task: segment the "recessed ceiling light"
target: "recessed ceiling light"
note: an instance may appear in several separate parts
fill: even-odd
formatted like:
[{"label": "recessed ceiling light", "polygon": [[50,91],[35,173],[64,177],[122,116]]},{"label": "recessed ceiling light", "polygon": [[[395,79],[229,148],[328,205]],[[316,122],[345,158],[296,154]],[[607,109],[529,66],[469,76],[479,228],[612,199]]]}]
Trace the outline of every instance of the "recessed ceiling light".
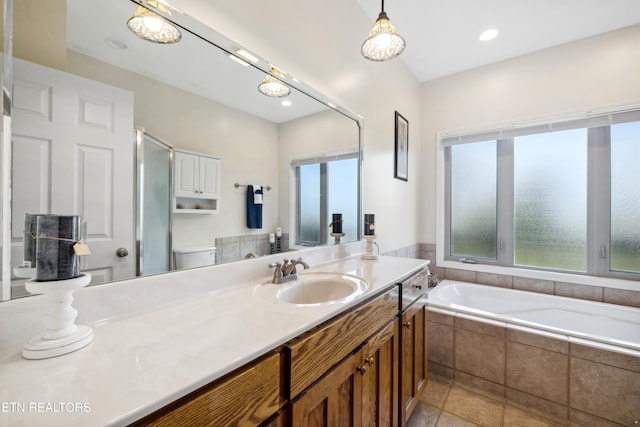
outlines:
[{"label": "recessed ceiling light", "polygon": [[283,101],[282,101],[281,105],[287,107],[292,105],[292,102],[287,100]]},{"label": "recessed ceiling light", "polygon": [[479,39],[481,41],[488,41],[494,39],[498,34],[498,30],[496,29],[489,29],[480,34]]},{"label": "recessed ceiling light", "polygon": [[106,37],[108,38],[105,38],[105,43],[109,46],[115,49],[121,50],[125,50],[128,48],[127,44],[115,38],[110,37]]}]

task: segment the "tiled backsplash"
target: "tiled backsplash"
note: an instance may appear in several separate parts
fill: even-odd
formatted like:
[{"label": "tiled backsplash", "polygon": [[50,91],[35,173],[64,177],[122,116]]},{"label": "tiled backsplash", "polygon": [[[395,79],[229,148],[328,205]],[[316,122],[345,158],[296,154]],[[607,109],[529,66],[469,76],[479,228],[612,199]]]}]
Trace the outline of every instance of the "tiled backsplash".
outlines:
[{"label": "tiled backsplash", "polygon": [[535,292],[615,304],[631,306],[640,308],[640,290],[636,291],[579,284],[527,278],[521,277],[447,268],[441,268],[436,265],[436,244],[419,243],[403,248],[385,253],[385,255],[423,259],[431,260],[431,271],[437,274],[439,280],[448,279]]}]

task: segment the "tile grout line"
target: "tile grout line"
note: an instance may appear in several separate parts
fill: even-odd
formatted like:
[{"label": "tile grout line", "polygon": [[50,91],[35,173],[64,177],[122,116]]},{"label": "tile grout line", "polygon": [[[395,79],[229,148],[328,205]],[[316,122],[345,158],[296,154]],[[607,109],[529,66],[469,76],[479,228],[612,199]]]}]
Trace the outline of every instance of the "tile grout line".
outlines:
[{"label": "tile grout line", "polygon": [[434,425],[433,427],[437,427],[445,407],[450,394],[451,390],[453,386],[453,382],[446,385],[448,386],[445,397],[443,401],[442,406],[440,409]]}]

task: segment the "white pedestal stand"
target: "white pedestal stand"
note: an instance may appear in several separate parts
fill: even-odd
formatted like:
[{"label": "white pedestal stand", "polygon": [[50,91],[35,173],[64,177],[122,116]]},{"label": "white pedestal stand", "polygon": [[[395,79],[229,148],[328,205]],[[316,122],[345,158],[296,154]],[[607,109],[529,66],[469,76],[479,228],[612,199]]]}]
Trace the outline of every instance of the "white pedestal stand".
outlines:
[{"label": "white pedestal stand", "polygon": [[74,290],[79,289],[87,285],[91,280],[91,274],[83,274],[78,278],[56,281],[40,281],[30,280],[26,282],[26,289],[33,294],[47,294],[49,310],[44,317],[45,331],[33,337],[23,344],[22,356],[27,359],[41,359],[54,357],[75,351],[89,344],[93,339],[93,330],[89,326],[83,325],[76,326],[74,322],[78,311],[71,306],[73,299],[72,294]]},{"label": "white pedestal stand", "polygon": [[374,260],[378,258],[378,254],[377,256],[373,251],[373,243],[377,236],[375,235],[364,235],[364,239],[367,241],[366,246],[365,253],[360,257],[363,259],[370,260]]},{"label": "white pedestal stand", "polygon": [[331,236],[334,237],[335,242],[333,243],[336,244],[340,244],[341,238],[345,236],[345,233],[331,233]]}]

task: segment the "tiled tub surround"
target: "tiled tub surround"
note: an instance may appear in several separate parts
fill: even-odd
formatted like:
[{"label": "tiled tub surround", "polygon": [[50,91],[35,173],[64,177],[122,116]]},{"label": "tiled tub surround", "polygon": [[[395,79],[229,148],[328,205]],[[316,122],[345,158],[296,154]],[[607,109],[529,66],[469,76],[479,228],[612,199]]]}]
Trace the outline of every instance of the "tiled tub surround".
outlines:
[{"label": "tiled tub surround", "polygon": [[626,281],[630,283],[637,283],[637,290],[633,290],[580,284],[567,281],[558,281],[538,279],[501,274],[488,273],[466,269],[444,268],[436,265],[436,244],[418,243],[395,250],[384,252],[385,255],[430,260],[431,264],[430,270],[438,275],[439,280],[451,280],[467,282],[499,287],[568,297],[635,307],[640,308],[640,282]]},{"label": "tiled tub surround", "polygon": [[[271,246],[268,233],[264,234],[253,234],[215,238],[216,256],[216,263],[218,264],[237,261],[245,259],[249,254],[253,254],[259,257],[270,254]],[[283,233],[281,237],[280,243],[281,251],[290,251],[289,246],[289,237],[288,233]],[[274,253],[276,253],[276,244],[274,244]]]},{"label": "tiled tub surround", "polygon": [[[432,373],[480,388],[492,394],[580,426],[628,426],[640,421],[640,352],[627,348],[610,346],[600,343],[591,346],[588,341],[491,319],[491,315],[480,310],[477,315],[470,315],[468,310],[461,308],[467,313],[452,311],[429,305],[429,368]],[[640,309],[636,320],[640,324]],[[428,297],[433,298],[433,290]],[[631,325],[637,331],[637,325]]]},{"label": "tiled tub surround", "polygon": [[[126,425],[207,384],[355,305],[363,299],[384,291],[409,275],[426,267],[426,262],[420,260],[383,257],[373,261],[362,260],[359,255],[364,247],[360,241],[344,245],[300,250],[299,254],[311,265],[311,271],[351,273],[365,278],[371,286],[362,296],[353,300],[307,307],[267,300],[256,295],[256,287],[269,282],[273,273],[266,264],[282,260],[283,254],[267,256],[246,261],[168,273],[85,288],[74,293],[73,305],[79,312],[76,324],[89,324],[94,330],[95,340],[86,347],[64,356],[40,360],[24,360],[19,353],[24,341],[42,330],[42,317],[46,307],[46,296],[36,296],[0,303],[0,310],[0,425],[23,426]],[[90,405],[90,410],[49,412],[29,410],[31,403],[53,404]]]}]

